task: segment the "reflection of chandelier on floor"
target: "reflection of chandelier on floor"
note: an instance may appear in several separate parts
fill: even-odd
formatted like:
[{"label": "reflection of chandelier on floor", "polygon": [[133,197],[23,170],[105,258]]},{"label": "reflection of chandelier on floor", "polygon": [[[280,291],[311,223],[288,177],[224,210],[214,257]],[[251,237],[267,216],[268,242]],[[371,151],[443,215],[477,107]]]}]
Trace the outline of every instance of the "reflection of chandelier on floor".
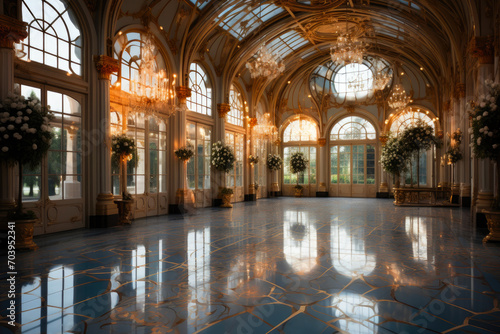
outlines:
[{"label": "reflection of chandelier on floor", "polygon": [[259,49],[256,55],[247,62],[246,66],[249,70],[252,78],[256,78],[260,76],[269,78],[271,80],[275,78],[285,70],[285,66],[284,63],[279,56],[275,55],[270,51],[266,48],[265,44],[262,44]]},{"label": "reflection of chandelier on floor", "polygon": [[253,128],[253,134],[256,139],[266,140],[273,141],[277,138],[278,133],[277,128],[273,124],[269,113],[265,113],[265,114],[257,119],[257,124]]},{"label": "reflection of chandelier on floor", "polygon": [[141,53],[140,64],[138,70],[132,73],[130,92],[132,96],[134,107],[137,111],[145,112],[147,114],[161,114],[169,117],[175,110],[174,106],[175,90],[175,73],[171,81],[168,77],[165,70],[159,70],[157,65],[156,56],[157,52],[151,34],[146,34],[141,47]]}]

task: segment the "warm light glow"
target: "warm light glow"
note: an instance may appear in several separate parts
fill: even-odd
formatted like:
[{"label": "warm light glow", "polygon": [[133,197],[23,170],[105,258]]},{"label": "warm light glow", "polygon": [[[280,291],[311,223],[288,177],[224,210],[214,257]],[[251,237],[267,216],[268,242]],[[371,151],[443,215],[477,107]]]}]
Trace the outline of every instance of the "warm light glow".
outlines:
[{"label": "warm light glow", "polygon": [[265,45],[266,44],[262,44],[257,52],[257,54],[249,60],[246,64],[246,66],[250,72],[252,78],[265,77],[271,80],[275,78],[279,75],[284,72],[285,68],[285,64],[278,54],[276,55],[269,51]]},{"label": "warm light glow", "polygon": [[357,63],[361,64],[363,61],[363,57],[366,52],[366,47],[365,43],[352,36],[347,32],[338,36],[336,43],[332,46],[330,50],[331,54],[331,58],[334,63],[340,66],[345,65],[351,63]]},{"label": "warm light glow", "polygon": [[401,110],[405,108],[408,104],[410,100],[410,98],[406,93],[405,89],[404,88],[401,84],[396,84],[393,89],[388,99],[388,103],[391,108],[397,110]]}]

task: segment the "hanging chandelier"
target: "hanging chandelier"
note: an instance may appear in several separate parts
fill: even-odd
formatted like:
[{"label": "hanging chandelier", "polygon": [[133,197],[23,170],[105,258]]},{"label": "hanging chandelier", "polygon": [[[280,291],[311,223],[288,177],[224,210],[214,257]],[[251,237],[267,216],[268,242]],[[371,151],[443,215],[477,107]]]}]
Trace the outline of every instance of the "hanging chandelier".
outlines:
[{"label": "hanging chandelier", "polygon": [[334,63],[339,66],[343,66],[352,63],[357,63],[362,64],[364,55],[366,52],[367,46],[364,42],[360,40],[355,36],[351,35],[349,31],[348,23],[347,0],[346,4],[345,21],[346,23],[345,32],[340,34],[339,35],[335,44],[331,46],[330,51],[331,58]]},{"label": "hanging chandelier", "polygon": [[392,76],[387,69],[385,72],[380,63],[378,58],[375,64],[375,74],[373,78],[373,89],[376,91],[382,91],[388,84],[391,80]]},{"label": "hanging chandelier", "polygon": [[274,141],[277,136],[278,132],[276,126],[273,125],[271,118],[269,113],[265,113],[263,116],[258,118],[257,123],[253,128],[253,134],[257,140],[258,139]]},{"label": "hanging chandelier", "polygon": [[364,55],[366,52],[366,45],[361,41],[357,38],[352,36],[347,32],[338,36],[337,41],[330,49],[331,58],[333,62],[337,65],[341,66],[346,65],[352,63],[357,63],[362,64]]},{"label": "hanging chandelier", "polygon": [[272,52],[268,50],[264,43],[260,47],[256,55],[249,60],[246,64],[246,66],[250,72],[252,78],[256,78],[260,76],[269,78],[271,80],[275,78],[279,75],[284,72],[285,68],[285,64],[278,55],[273,54]]},{"label": "hanging chandelier", "polygon": [[[279,54],[275,54],[266,47],[265,42],[263,42],[260,46],[258,51],[251,59],[247,61],[246,66],[250,73],[252,79],[260,77],[264,77],[270,80],[274,79],[279,75],[285,71],[285,65]],[[259,19],[261,24],[263,23],[261,18],[262,14],[262,3],[260,3],[259,10]]]},{"label": "hanging chandelier", "polygon": [[406,107],[410,101],[411,97],[407,95],[405,90],[403,86],[400,84],[396,84],[393,88],[393,89],[387,101],[389,106],[393,109],[397,111],[406,108]]},{"label": "hanging chandelier", "polygon": [[146,34],[141,45],[141,55],[139,69],[133,73],[131,81],[130,91],[135,110],[149,114],[160,114],[165,116],[169,116],[175,112],[174,100],[175,96],[175,73],[172,79],[168,78],[165,70],[159,70],[156,59],[157,52],[156,47],[150,34]]}]

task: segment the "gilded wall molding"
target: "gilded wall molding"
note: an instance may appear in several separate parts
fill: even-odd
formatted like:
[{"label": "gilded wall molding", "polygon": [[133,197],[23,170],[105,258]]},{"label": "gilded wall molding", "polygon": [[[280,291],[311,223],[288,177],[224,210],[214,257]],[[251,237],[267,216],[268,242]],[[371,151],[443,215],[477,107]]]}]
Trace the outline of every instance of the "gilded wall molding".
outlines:
[{"label": "gilded wall molding", "polygon": [[11,17],[4,15],[0,15],[0,47],[14,49],[14,44],[19,42],[24,39],[28,36],[27,27],[27,23],[21,21]]},{"label": "gilded wall molding", "polygon": [[95,55],[94,58],[94,62],[97,70],[99,74],[99,79],[105,80],[109,80],[110,79],[110,75],[118,72],[119,68],[119,64],[118,60],[108,56],[104,55]]}]

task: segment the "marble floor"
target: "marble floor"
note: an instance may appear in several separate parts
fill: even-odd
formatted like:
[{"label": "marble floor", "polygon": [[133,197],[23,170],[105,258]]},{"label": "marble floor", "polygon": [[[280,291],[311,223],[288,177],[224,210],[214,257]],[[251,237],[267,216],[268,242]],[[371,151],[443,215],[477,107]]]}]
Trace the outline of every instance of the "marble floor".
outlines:
[{"label": "marble floor", "polygon": [[[36,252],[17,253],[18,272],[16,300],[20,333],[256,333],[500,333],[500,244],[481,244],[484,231],[471,227],[468,210],[458,208],[426,208],[396,207],[387,199],[309,198],[286,198],[282,197],[235,204],[233,209],[212,208],[200,209],[187,215],[173,215],[136,220],[132,225],[105,229],[80,230],[39,237],[35,240],[40,247]],[[9,333],[6,314],[8,284],[4,274],[0,281],[0,332]]]}]

